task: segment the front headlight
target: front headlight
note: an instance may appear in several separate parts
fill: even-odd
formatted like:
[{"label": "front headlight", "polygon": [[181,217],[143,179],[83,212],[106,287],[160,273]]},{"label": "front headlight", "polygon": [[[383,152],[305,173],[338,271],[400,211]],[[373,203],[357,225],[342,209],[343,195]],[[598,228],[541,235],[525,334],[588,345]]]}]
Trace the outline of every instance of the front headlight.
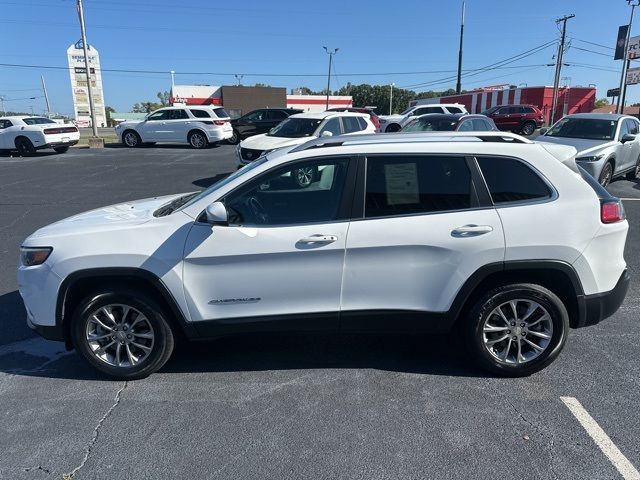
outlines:
[{"label": "front headlight", "polygon": [[33,266],[40,265],[45,262],[51,253],[53,249],[52,247],[20,247],[20,254],[21,264],[24,266]]},{"label": "front headlight", "polygon": [[600,154],[598,155],[594,155],[578,157],[577,156],[576,161],[593,162],[600,160],[605,157],[605,154]]}]

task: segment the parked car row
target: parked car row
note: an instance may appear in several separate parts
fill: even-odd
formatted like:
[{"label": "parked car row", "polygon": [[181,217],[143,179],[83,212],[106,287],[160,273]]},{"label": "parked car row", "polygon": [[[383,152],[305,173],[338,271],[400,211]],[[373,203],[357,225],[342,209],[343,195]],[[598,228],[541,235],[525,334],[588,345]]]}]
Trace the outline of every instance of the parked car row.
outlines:
[{"label": "parked car row", "polygon": [[72,146],[79,142],[79,129],[72,125],[59,124],[49,118],[34,116],[7,116],[0,118],[0,151],[17,151],[22,156],[31,156],[38,150],[51,148],[58,153],[64,153]]}]

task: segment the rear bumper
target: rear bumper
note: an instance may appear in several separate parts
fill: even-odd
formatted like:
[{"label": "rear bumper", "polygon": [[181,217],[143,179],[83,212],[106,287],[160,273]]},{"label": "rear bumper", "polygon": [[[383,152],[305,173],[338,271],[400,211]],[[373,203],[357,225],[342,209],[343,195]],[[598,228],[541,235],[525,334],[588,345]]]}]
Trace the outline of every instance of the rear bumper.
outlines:
[{"label": "rear bumper", "polygon": [[625,299],[629,286],[631,277],[626,268],[614,288],[607,292],[583,296],[578,299],[579,311],[579,319],[576,327],[582,327],[594,325],[611,316],[617,311]]},{"label": "rear bumper", "polygon": [[70,147],[77,144],[79,140],[69,140],[71,141],[63,142],[52,142],[39,146],[36,147],[36,149],[54,148],[63,147]]}]

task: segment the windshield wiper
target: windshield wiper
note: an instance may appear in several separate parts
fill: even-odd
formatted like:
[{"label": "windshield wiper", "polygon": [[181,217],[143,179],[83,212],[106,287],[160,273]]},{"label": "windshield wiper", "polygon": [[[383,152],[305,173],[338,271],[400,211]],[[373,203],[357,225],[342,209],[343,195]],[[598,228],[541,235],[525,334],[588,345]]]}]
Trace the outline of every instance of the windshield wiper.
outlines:
[{"label": "windshield wiper", "polygon": [[175,199],[169,203],[162,206],[153,213],[154,217],[160,217],[168,215],[174,212],[178,208],[179,208],[192,198],[200,192],[195,192]]}]

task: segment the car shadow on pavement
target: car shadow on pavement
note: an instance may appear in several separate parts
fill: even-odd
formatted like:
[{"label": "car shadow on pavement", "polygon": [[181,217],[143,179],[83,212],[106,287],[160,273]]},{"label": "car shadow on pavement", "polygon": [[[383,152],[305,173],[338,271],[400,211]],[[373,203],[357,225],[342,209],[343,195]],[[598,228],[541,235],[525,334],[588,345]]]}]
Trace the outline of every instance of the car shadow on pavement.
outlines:
[{"label": "car shadow on pavement", "polygon": [[192,184],[203,188],[207,188],[213,184],[225,178],[233,172],[229,172],[227,173],[219,174],[212,177],[207,177],[199,179],[193,181]]},{"label": "car shadow on pavement", "polygon": [[1,295],[0,296],[0,346],[28,338],[34,336],[26,323],[26,311],[22,299],[17,290]]},{"label": "car shadow on pavement", "polygon": [[[189,145],[185,144],[172,144],[156,143],[154,144],[146,144],[136,148],[141,149],[151,149],[149,148],[184,150],[189,150],[198,151]],[[126,149],[130,148],[121,143],[115,142],[105,143],[105,148],[113,148],[117,149],[121,148]],[[224,142],[219,142],[216,144],[210,144],[206,147],[203,150],[220,148],[219,147],[227,144]],[[79,147],[82,148],[89,148],[84,146]]]}]

